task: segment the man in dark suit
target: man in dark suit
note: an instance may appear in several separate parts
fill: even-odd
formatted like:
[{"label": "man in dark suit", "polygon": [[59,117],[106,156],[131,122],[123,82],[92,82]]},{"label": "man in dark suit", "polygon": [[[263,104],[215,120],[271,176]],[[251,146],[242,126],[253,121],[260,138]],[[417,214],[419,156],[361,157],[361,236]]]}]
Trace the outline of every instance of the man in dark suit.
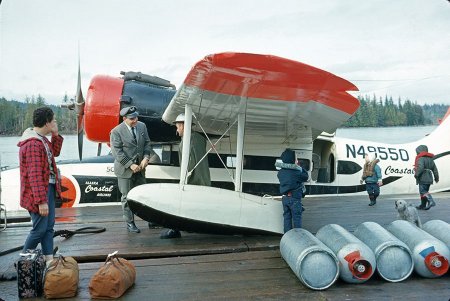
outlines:
[{"label": "man in dark suit", "polygon": [[134,214],[130,209],[127,200],[127,194],[133,188],[139,185],[146,183],[145,174],[145,169],[150,161],[150,157],[154,154],[150,144],[150,140],[146,126],[144,123],[138,121],[138,112],[135,106],[123,108],[120,112],[123,122],[114,128],[110,134],[110,142],[112,153],[115,159],[114,164],[114,172],[118,179],[118,187],[122,195],[121,199],[123,211],[123,217],[127,224],[127,228],[129,232],[140,233],[140,231],[134,223]]}]

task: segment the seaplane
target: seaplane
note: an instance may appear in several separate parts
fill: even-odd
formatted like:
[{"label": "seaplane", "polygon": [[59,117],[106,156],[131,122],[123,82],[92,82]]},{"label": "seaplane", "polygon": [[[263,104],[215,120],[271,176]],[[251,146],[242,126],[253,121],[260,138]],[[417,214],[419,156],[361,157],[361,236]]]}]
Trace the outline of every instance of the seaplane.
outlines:
[{"label": "seaplane", "polygon": [[[80,161],[58,161],[62,177],[63,191],[58,207],[102,205],[121,202],[113,169],[113,159],[111,155],[82,159],[83,133],[89,140],[99,143],[99,151],[103,143],[109,143],[109,131],[120,122],[119,113],[121,108],[132,105],[138,107],[140,121],[146,123],[156,156],[146,170],[147,184],[135,188],[128,194],[132,208],[139,217],[172,228],[197,232],[224,233],[282,233],[281,205],[279,201],[279,186],[275,164],[285,148],[294,149],[299,164],[309,172],[311,178],[305,183],[307,196],[324,195],[365,194],[365,187],[360,181],[365,154],[372,153],[379,158],[383,173],[383,194],[400,194],[417,193],[414,176],[415,148],[424,143],[435,156],[441,180],[432,186],[432,192],[450,191],[449,172],[444,168],[450,164],[450,142],[446,137],[450,127],[450,109],[433,132],[416,142],[403,144],[389,144],[337,137],[332,133],[359,109],[359,102],[351,93],[359,90],[354,84],[329,72],[295,61],[271,55],[226,52],[208,55],[194,65],[178,90],[167,80],[137,72],[122,72],[122,77],[98,75],[91,80],[85,101],[81,88],[79,71],[77,93],[74,103],[67,106],[76,111]],[[186,184],[190,173],[185,162],[178,162],[178,145],[180,140],[172,123],[180,112],[186,115],[184,145],[188,145],[191,131],[197,131],[209,138],[208,155],[202,160],[208,160],[212,183],[211,188]],[[9,210],[19,210],[19,175],[18,168],[2,171],[2,201]],[[181,157],[189,158],[188,152]]]}]

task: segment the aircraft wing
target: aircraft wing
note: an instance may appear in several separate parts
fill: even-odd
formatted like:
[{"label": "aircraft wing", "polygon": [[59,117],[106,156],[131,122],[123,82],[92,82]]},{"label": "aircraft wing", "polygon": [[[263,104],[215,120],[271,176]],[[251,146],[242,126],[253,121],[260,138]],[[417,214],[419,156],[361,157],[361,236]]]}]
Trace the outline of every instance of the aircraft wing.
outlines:
[{"label": "aircraft wing", "polygon": [[359,101],[346,91],[358,91],[357,87],[351,83],[326,71],[295,61],[275,56],[232,52],[209,55],[196,63],[187,76],[184,82],[174,96],[162,117],[165,122],[172,123],[178,114],[183,113],[186,104],[190,105],[194,114],[208,134],[222,134],[236,120],[238,113],[245,113],[245,136],[263,137],[280,143],[294,142],[298,139],[315,139],[322,131],[333,132],[351,116],[359,108]]}]

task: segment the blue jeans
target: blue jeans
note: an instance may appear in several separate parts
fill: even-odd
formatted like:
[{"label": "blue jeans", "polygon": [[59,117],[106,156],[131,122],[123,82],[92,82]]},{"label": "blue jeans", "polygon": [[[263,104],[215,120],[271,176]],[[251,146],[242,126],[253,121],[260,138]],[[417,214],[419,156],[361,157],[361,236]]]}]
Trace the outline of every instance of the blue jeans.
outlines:
[{"label": "blue jeans", "polygon": [[377,183],[366,183],[366,190],[369,196],[372,195],[376,198],[377,197],[379,196],[380,192],[380,188]]},{"label": "blue jeans", "polygon": [[49,255],[53,254],[53,239],[55,219],[55,184],[49,184],[47,197],[49,210],[48,216],[41,216],[39,213],[29,212],[32,222],[32,229],[29,234],[24,244],[23,253],[28,249],[36,249],[37,245],[41,242],[42,251],[44,255]]},{"label": "blue jeans", "polygon": [[282,198],[283,209],[284,227],[284,233],[285,233],[293,228],[301,228],[302,216],[302,204],[300,198],[296,198],[284,196]]},{"label": "blue jeans", "polygon": [[419,184],[419,192],[421,196],[423,196],[429,193],[429,191],[431,184]]}]

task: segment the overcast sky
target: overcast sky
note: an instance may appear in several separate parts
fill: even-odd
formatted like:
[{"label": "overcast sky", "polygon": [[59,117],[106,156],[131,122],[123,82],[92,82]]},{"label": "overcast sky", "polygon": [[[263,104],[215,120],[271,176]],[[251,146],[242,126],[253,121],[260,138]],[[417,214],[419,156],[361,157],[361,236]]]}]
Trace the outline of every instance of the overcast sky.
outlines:
[{"label": "overcast sky", "polygon": [[85,94],[90,80],[96,74],[119,76],[120,71],[138,71],[168,79],[179,87],[193,64],[208,54],[227,51],[271,54],[303,62],[333,73],[353,82],[363,94],[408,98],[419,103],[450,103],[450,2],[446,0],[248,0],[126,0],[2,0],[0,7],[0,97],[22,100],[27,96],[42,94],[48,103],[59,104],[65,93],[72,97],[75,93],[77,81],[78,45],[80,45],[82,77],[82,87]]}]

